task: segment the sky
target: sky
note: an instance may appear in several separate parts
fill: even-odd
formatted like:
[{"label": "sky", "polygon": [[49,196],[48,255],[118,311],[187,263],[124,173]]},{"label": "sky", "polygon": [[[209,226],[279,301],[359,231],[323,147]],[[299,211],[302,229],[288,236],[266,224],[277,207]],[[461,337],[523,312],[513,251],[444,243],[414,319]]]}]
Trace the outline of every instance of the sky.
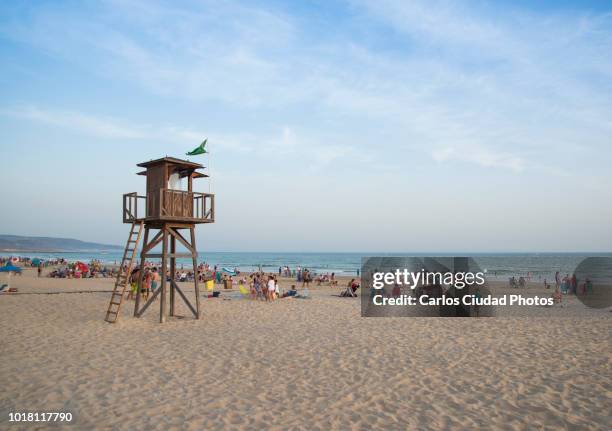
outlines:
[{"label": "sky", "polygon": [[190,158],[206,165],[212,180],[196,183],[195,190],[216,193],[216,223],[197,227],[198,247],[204,251],[486,252],[611,251],[612,243],[612,4],[582,1],[420,1],[389,0],[315,1],[301,2],[263,1],[196,1],[3,2],[0,6],[0,175],[3,191],[0,233],[65,237],[123,245],[130,227],[121,223],[122,194],[146,189],[135,164],[167,155],[181,157],[207,137],[210,155]]}]

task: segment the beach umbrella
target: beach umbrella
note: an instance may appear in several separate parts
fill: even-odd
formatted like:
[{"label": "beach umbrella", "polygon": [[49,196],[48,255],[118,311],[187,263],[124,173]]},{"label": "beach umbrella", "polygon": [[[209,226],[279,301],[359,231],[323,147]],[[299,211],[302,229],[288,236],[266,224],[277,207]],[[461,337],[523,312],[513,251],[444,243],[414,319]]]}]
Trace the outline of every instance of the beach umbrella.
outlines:
[{"label": "beach umbrella", "polygon": [[41,259],[37,258],[33,258],[31,262],[32,266],[39,266],[41,263]]},{"label": "beach umbrella", "polygon": [[7,262],[6,266],[0,267],[0,272],[16,272],[21,273],[21,268],[13,265],[11,262]]},{"label": "beach umbrella", "polygon": [[[9,260],[5,266],[1,267],[0,268],[0,272],[2,272],[7,273],[8,277],[6,281],[6,289],[8,290],[10,283],[10,277],[13,272],[21,273],[21,268],[14,266]],[[4,283],[0,283],[0,285],[2,284]]]}]

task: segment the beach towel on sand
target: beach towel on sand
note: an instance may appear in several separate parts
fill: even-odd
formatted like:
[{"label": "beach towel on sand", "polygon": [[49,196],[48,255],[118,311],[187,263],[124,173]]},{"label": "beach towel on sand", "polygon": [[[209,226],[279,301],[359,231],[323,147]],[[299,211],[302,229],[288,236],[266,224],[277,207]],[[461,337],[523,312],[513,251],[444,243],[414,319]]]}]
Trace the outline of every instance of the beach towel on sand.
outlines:
[{"label": "beach towel on sand", "polygon": [[242,295],[246,297],[250,296],[250,291],[244,285],[240,284],[239,286],[239,290]]}]

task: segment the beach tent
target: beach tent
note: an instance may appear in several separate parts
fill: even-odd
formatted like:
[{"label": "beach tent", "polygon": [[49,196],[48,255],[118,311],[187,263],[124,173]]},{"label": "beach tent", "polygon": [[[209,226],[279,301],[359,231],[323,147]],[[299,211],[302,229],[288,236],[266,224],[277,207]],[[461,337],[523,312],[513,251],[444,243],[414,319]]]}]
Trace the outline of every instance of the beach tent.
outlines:
[{"label": "beach tent", "polygon": [[76,268],[83,273],[89,271],[89,266],[86,264],[82,262],[76,262]]},{"label": "beach tent", "polygon": [[222,270],[226,273],[232,276],[234,276],[238,274],[233,270],[229,268],[225,267],[223,267]]},{"label": "beach tent", "polygon": [[13,265],[11,262],[7,262],[6,266],[0,267],[0,272],[16,272],[21,273],[21,268]]}]

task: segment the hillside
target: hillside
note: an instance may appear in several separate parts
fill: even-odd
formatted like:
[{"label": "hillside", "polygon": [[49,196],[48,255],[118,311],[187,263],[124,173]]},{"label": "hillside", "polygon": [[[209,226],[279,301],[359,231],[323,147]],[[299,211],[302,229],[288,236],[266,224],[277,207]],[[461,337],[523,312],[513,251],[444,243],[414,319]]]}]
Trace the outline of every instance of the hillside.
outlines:
[{"label": "hillside", "polygon": [[121,246],[87,242],[69,238],[37,237],[10,235],[0,235],[0,251],[28,251],[51,252],[88,251],[114,250],[121,249]]}]

